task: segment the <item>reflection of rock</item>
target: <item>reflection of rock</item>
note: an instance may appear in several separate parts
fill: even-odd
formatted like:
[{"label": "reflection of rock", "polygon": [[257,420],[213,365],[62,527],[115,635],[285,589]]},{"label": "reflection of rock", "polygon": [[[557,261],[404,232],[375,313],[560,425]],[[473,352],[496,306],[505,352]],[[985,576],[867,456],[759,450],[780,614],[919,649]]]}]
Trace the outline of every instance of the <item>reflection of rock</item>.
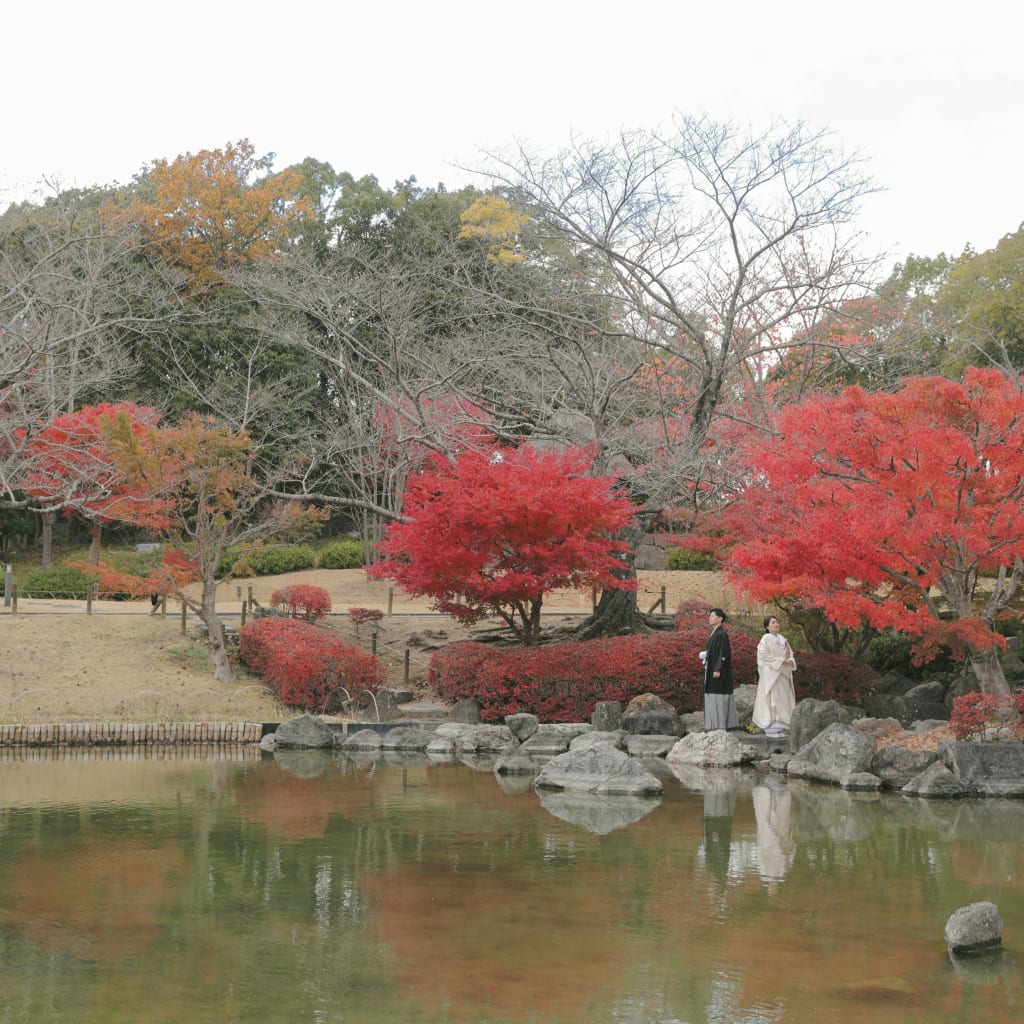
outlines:
[{"label": "reflection of rock", "polygon": [[496,779],[500,789],[508,795],[517,796],[530,792],[533,788],[533,775],[513,774],[496,774]]},{"label": "reflection of rock", "polygon": [[962,787],[954,774],[940,761],[935,760],[903,786],[901,791],[904,795],[931,798],[956,798],[962,796]]},{"label": "reflection of rock", "polygon": [[401,726],[388,730],[382,737],[381,746],[384,751],[425,751],[434,737],[434,730],[413,726]]},{"label": "reflection of rock", "polygon": [[283,770],[294,776],[305,779],[311,779],[320,777],[332,759],[329,753],[319,750],[300,750],[278,749],[274,755],[275,763]]},{"label": "reflection of rock", "polygon": [[824,787],[794,779],[787,784],[792,797],[792,833],[796,841],[812,842],[824,839],[834,843],[844,844],[858,841],[871,833],[875,827],[874,804],[881,798],[875,794],[865,796],[832,787]]},{"label": "reflection of rock", "polygon": [[422,767],[433,763],[431,759],[424,751],[404,749],[382,750],[381,758],[385,764],[397,767]]},{"label": "reflection of rock", "polygon": [[669,765],[673,775],[687,789],[697,792],[705,792],[712,791],[737,793],[750,791],[754,786],[749,773],[739,772],[731,768],[705,767],[682,763],[673,763]]},{"label": "reflection of rock", "polygon": [[535,776],[540,769],[541,762],[522,752],[521,748],[517,747],[508,749],[498,756],[493,769],[498,776]]},{"label": "reflection of rock", "polygon": [[705,863],[710,873],[723,880],[727,877],[731,850],[731,830],[736,801],[736,791],[720,789],[707,789],[704,793],[702,825],[703,837],[703,852]]},{"label": "reflection of rock", "polygon": [[948,918],[943,935],[949,952],[958,956],[971,955],[997,950],[1002,944],[1002,920],[997,907],[992,902],[982,901],[958,909]]},{"label": "reflection of rock", "polygon": [[1007,972],[1007,963],[1001,949],[981,955],[969,956],[960,956],[950,952],[949,959],[959,979],[964,983],[987,986],[999,983]]},{"label": "reflection of rock", "polygon": [[280,724],[275,732],[277,750],[283,747],[293,748],[320,749],[332,748],[334,744],[334,731],[317,716],[306,714]]},{"label": "reflection of rock", "polygon": [[598,796],[590,793],[558,791],[539,789],[538,794],[542,806],[555,817],[598,835],[607,834],[616,829],[627,827],[644,817],[661,803],[659,799],[624,796]]},{"label": "reflection of rock", "polygon": [[484,772],[492,772],[495,764],[499,755],[495,753],[490,753],[460,752],[458,756],[458,761],[468,767],[475,771]]},{"label": "reflection of rock", "polygon": [[536,786],[599,794],[661,795],[663,784],[640,764],[624,753],[606,744],[602,744],[588,750],[572,751],[556,756],[542,768],[536,779]]}]

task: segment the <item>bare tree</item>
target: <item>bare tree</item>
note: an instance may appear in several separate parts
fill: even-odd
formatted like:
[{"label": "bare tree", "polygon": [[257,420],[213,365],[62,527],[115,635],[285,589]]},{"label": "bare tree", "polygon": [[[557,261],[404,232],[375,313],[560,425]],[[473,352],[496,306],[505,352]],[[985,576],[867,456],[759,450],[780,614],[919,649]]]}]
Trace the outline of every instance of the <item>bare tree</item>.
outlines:
[{"label": "bare tree", "polygon": [[[679,117],[669,131],[634,131],[608,144],[578,142],[550,158],[539,158],[521,146],[509,153],[491,155],[487,170],[493,181],[536,217],[535,231],[548,230],[552,246],[562,240],[601,271],[590,278],[621,333],[634,341],[644,358],[660,357],[679,377],[673,411],[678,427],[664,434],[663,457],[643,475],[644,505],[633,540],[637,542],[649,519],[708,471],[705,445],[715,420],[728,407],[741,385],[758,384],[765,366],[794,343],[794,331],[870,288],[879,260],[864,254],[852,225],[859,201],[873,189],[859,162],[832,149],[825,134],[780,124],[757,136],[703,117]],[[636,628],[636,598],[629,591],[607,591],[589,629],[590,635]],[[626,453],[638,465],[644,453]]]}]

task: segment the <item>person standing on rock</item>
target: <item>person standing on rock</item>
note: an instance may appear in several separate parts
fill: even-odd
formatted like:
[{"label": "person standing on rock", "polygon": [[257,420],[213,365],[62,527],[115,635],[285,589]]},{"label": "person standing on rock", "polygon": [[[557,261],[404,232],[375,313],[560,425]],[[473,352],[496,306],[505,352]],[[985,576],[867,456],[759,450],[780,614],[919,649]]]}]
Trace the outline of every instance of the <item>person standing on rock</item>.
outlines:
[{"label": "person standing on rock", "polygon": [[724,627],[727,617],[721,608],[712,608],[707,619],[712,630],[706,651],[702,653],[705,671],[704,678],[704,731],[739,729],[738,715],[733,692],[732,661],[730,639]]},{"label": "person standing on rock", "polygon": [[752,717],[753,722],[769,736],[778,736],[788,732],[795,704],[793,674],[796,664],[792,648],[780,631],[780,621],[774,616],[764,618],[765,633],[759,642],[757,650],[758,682]]}]

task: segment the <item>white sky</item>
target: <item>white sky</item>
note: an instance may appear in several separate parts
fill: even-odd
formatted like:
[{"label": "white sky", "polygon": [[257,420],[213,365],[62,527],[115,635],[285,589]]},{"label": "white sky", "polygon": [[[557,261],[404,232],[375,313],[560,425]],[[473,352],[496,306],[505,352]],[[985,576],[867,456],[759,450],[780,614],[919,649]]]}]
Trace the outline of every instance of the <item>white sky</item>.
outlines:
[{"label": "white sky", "polygon": [[455,0],[428,3],[302,0],[276,5],[209,0],[148,4],[133,0],[56,1],[40,6],[20,0],[0,13],[3,104],[0,126],[0,205],[28,196],[44,176],[68,186],[126,182],[148,162],[249,137],[259,153],[274,152],[277,170],[311,155],[357,176],[373,173],[385,187],[414,174],[422,185],[458,186],[469,180],[458,165],[477,166],[480,151],[521,139],[547,151],[568,142],[570,133],[598,137],[629,127],[656,126],[678,111],[764,127],[776,116],[831,130],[840,148],[861,153],[884,193],[867,201],[860,226],[894,258],[989,248],[1024,221],[1021,183],[1024,166],[1024,8],[1005,0],[958,3],[876,0],[841,5],[812,0],[738,0],[711,8],[681,0],[639,0],[605,7],[594,0],[525,0],[493,4]]}]

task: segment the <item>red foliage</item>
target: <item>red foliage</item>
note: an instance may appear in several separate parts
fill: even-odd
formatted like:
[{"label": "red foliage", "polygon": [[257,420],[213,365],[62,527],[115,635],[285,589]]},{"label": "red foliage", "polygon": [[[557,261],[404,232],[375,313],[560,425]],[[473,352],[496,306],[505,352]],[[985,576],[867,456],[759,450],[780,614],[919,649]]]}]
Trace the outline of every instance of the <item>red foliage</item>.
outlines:
[{"label": "red foliage", "polygon": [[262,677],[286,706],[319,713],[339,713],[346,698],[345,691],[354,699],[364,690],[375,692],[386,685],[386,670],[378,659],[342,640],[330,629],[293,619],[261,618],[243,627],[240,633],[240,654],[242,661]]},{"label": "red foliage", "polygon": [[585,451],[541,452],[529,447],[463,453],[452,466],[437,462],[410,480],[403,504],[407,522],[390,524],[380,549],[386,560],[373,568],[374,575],[393,578],[407,593],[432,597],[436,609],[468,624],[493,616],[500,616],[525,644],[536,640],[544,595],[554,589],[629,586],[615,576],[623,566],[617,556],[626,546],[613,538],[629,521],[633,510],[627,497],[617,494],[613,477],[588,477],[591,458]]},{"label": "red foliage", "polygon": [[964,741],[973,739],[982,740],[986,729],[990,724],[999,724],[1009,729],[1020,739],[1024,740],[1024,689],[1013,695],[1010,699],[987,693],[969,693],[954,699],[950,721],[954,734],[958,740]]},{"label": "red foliage", "polygon": [[116,465],[108,443],[108,428],[117,419],[123,420],[137,438],[156,425],[160,417],[155,409],[130,402],[85,406],[76,412],[55,416],[51,422],[29,438],[26,447],[29,469],[20,487],[26,492],[48,504],[67,503],[89,518],[110,523],[130,516],[137,525],[158,526],[165,520],[163,502],[145,496],[142,488],[130,485]]},{"label": "red foliage", "polygon": [[[879,629],[893,628],[978,653],[1002,641],[957,595],[973,593],[975,574],[1010,564],[1024,553],[1024,456],[1020,424],[1024,416],[1024,394],[1019,383],[994,371],[967,369],[963,384],[942,378],[910,379],[899,392],[870,394],[857,387],[782,409],[775,439],[758,439],[746,456],[755,480],[726,517],[741,543],[733,552],[732,577],[742,589],[762,600],[785,598],[820,608],[832,622],[856,629],[866,622]],[[947,594],[953,620],[942,619],[930,593],[935,588]]]},{"label": "red foliage", "polygon": [[273,591],[270,600],[271,607],[278,609],[284,608],[291,617],[304,619],[311,622],[315,621],[330,613],[332,606],[329,594],[324,588],[307,584],[296,584]]},{"label": "red foliage", "polygon": [[441,696],[451,702],[470,697],[478,703],[483,721],[496,722],[513,713],[530,712],[547,722],[589,720],[598,701],[617,700],[625,706],[634,696],[650,692],[662,697],[682,713],[697,710],[702,706],[702,672],[696,648],[688,636],[677,633],[660,633],[540,646],[501,648],[469,641],[454,643],[433,654],[428,681]]},{"label": "red foliage", "polygon": [[348,608],[348,614],[351,622],[357,626],[370,623],[374,624],[379,623],[382,619],[384,614],[381,610],[359,607]]}]

